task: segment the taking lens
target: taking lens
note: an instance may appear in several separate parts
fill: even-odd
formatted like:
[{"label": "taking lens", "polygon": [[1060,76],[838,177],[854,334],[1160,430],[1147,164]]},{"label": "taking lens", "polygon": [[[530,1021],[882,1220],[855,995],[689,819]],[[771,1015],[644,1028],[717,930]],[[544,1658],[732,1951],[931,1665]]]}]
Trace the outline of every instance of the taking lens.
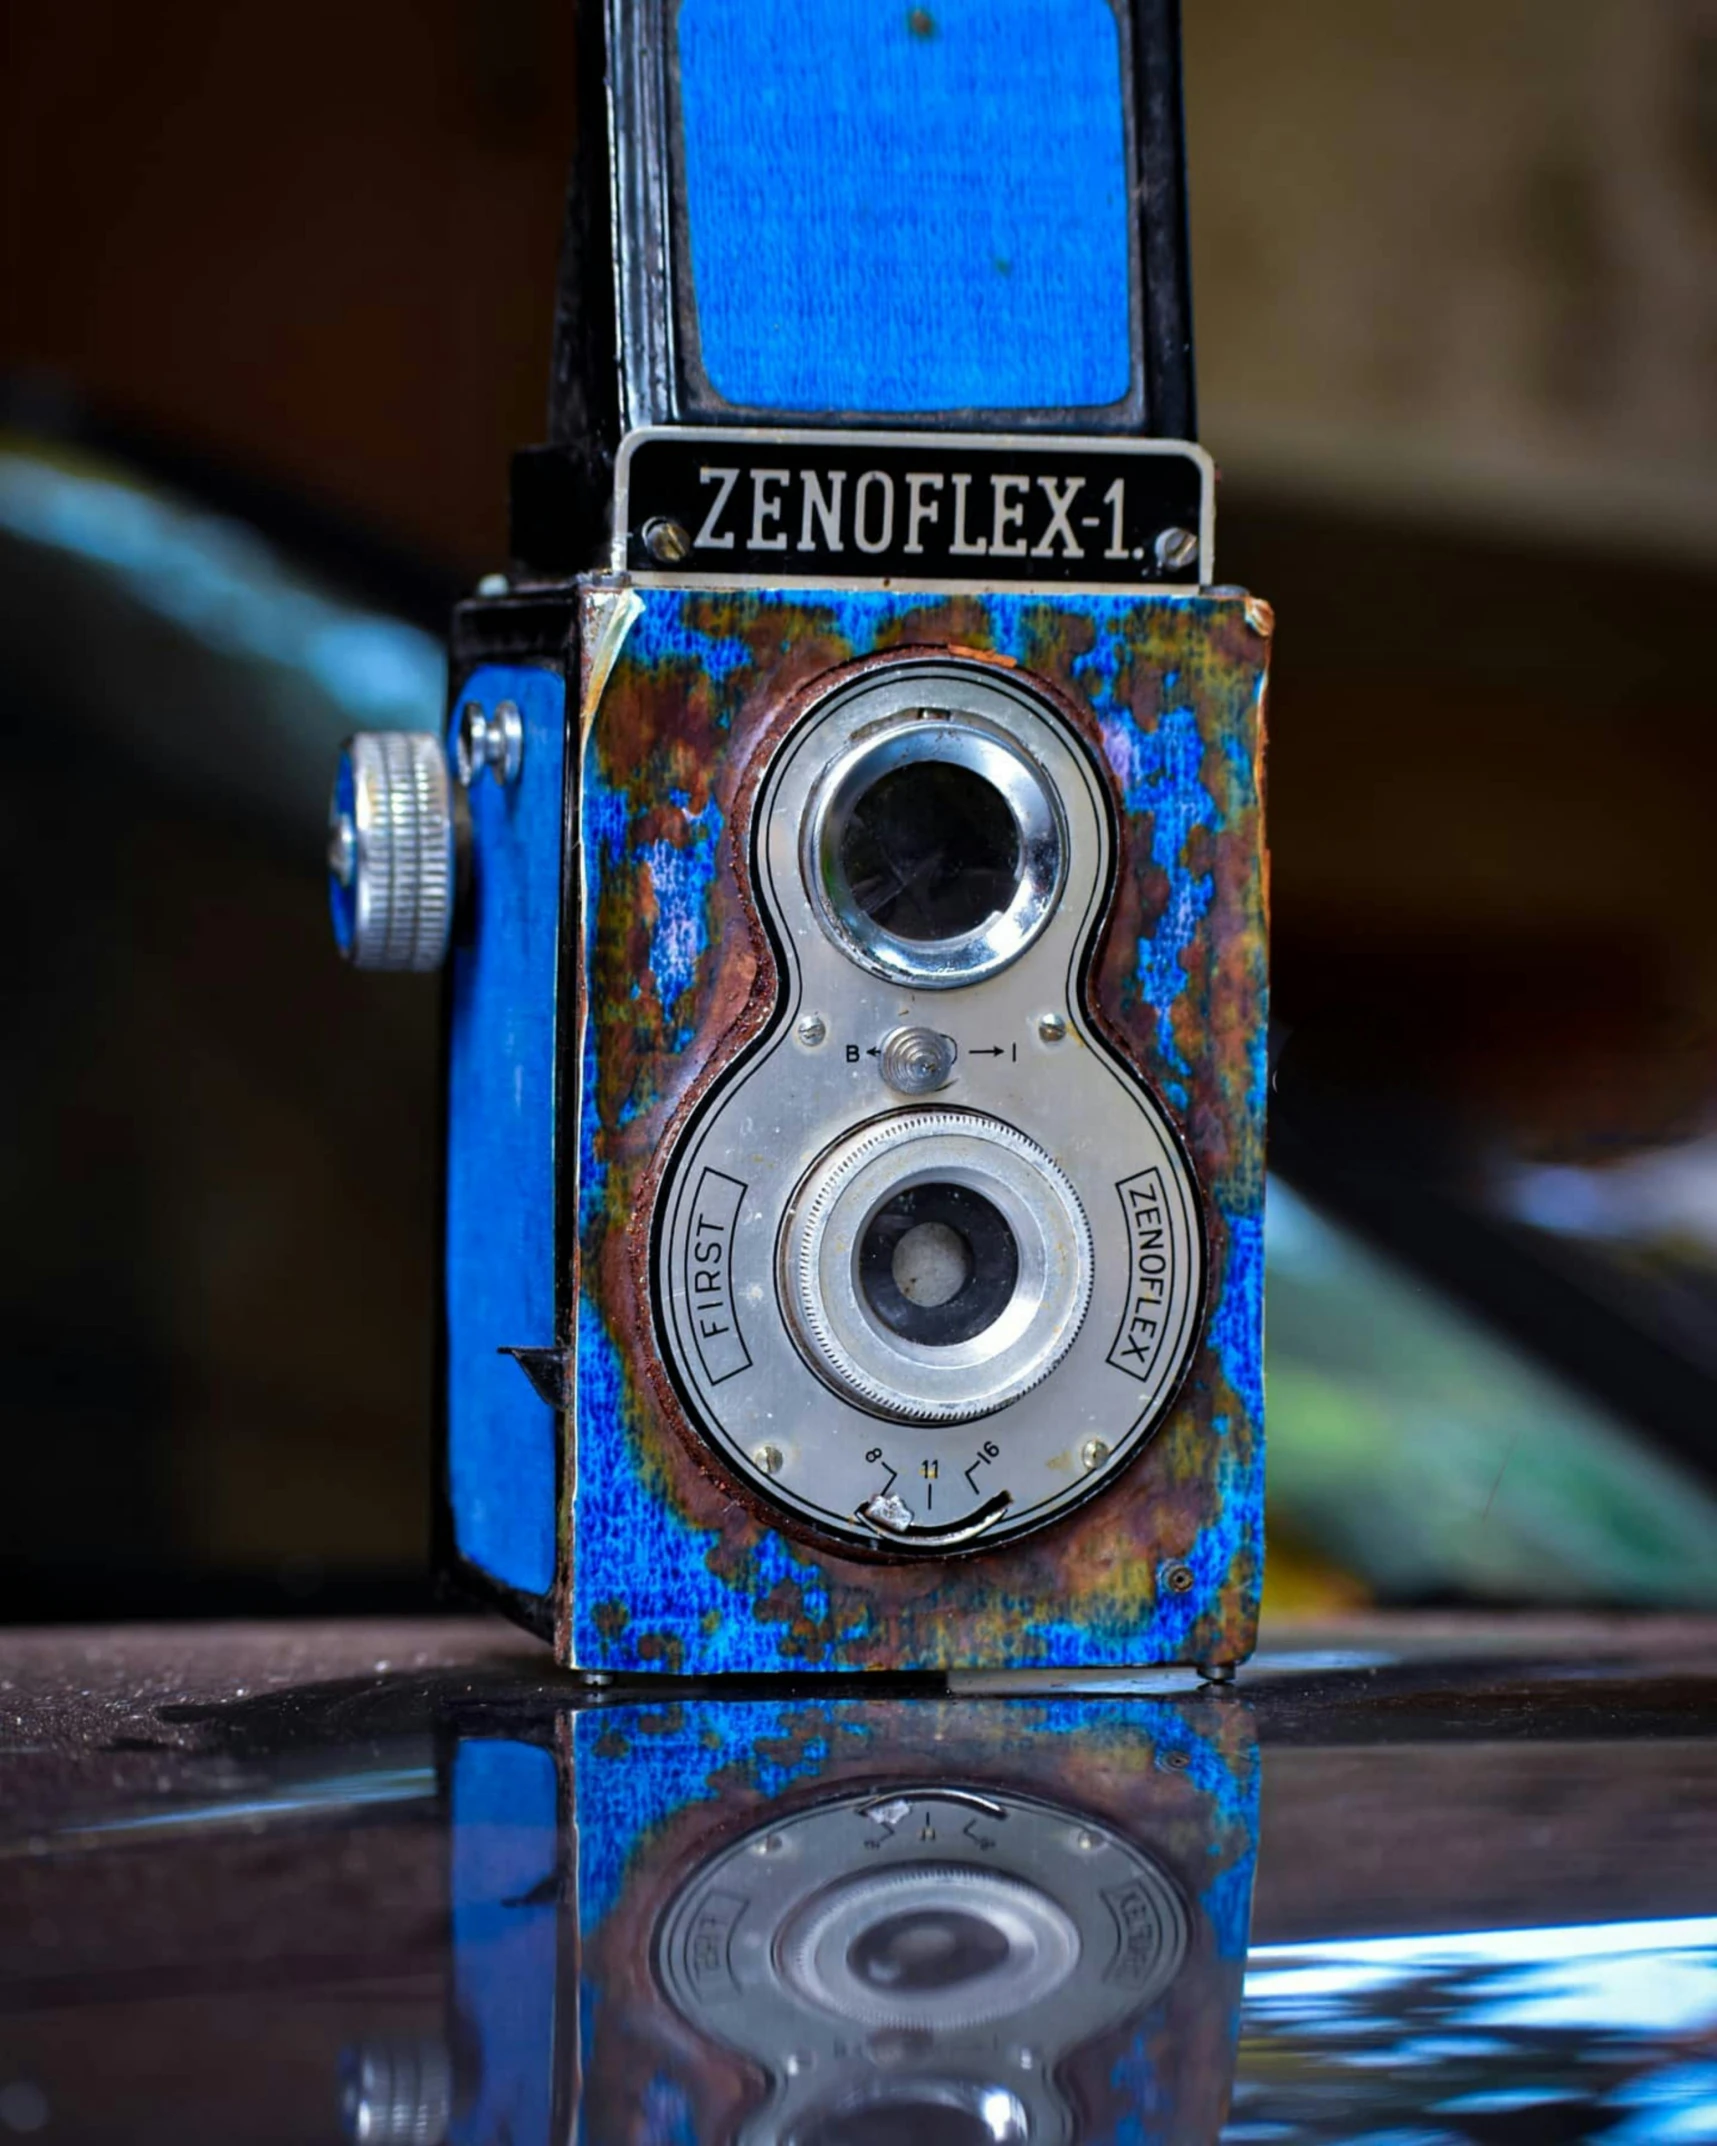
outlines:
[{"label": "taking lens", "polygon": [[994,1203],[965,1185],[932,1182],[907,1188],[880,1206],[865,1228],[859,1247],[859,1282],[869,1308],[885,1327],[904,1340],[930,1346],[952,1346],[971,1339],[993,1324],[1012,1300],[1019,1276],[1019,1247],[1011,1227]]},{"label": "taking lens", "polygon": [[991,1921],[956,1908],[940,1907],[892,1914],[861,1931],[848,1947],[847,1965],[857,1979],[873,1988],[898,1995],[944,1990],[977,1980],[1008,1961],[1010,1949],[1007,1935]]},{"label": "taking lens", "polygon": [[875,924],[898,939],[921,944],[962,937],[981,928],[1013,903],[1020,875],[1020,833],[1007,800],[989,781],[969,768],[944,760],[921,758],[885,772],[853,801],[839,844],[839,865],[854,904]]}]

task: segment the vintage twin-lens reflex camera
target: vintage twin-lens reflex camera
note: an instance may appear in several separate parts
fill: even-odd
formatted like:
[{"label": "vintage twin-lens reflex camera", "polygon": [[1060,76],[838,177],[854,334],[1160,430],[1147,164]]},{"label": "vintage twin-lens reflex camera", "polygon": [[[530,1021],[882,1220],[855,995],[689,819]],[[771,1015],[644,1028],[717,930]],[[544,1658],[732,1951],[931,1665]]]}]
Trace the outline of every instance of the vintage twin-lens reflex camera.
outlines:
[{"label": "vintage twin-lens reflex camera", "polygon": [[446,735],[354,738],[335,784],[331,844],[336,934],[358,965],[448,969],[444,1525],[450,1557],[578,1668],[599,1672],[1194,1663],[1221,1674],[1251,1649],[1261,1573],[1261,1358],[1265,933],[1260,761],[1269,610],[1212,580],[1213,472],[1193,433],[1176,30],[1172,0],[615,1],[583,9],[583,123],[561,279],[549,444],[514,464],[514,567],[458,611]]}]

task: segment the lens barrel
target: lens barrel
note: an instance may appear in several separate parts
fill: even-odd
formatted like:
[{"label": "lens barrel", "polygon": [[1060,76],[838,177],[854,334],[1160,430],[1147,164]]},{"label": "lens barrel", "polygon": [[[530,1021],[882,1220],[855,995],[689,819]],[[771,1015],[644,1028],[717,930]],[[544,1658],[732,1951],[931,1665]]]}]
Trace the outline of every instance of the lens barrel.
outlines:
[{"label": "lens barrel", "polygon": [[872,1413],[905,1421],[958,1422],[1003,1408],[1045,1377],[1075,1340],[1089,1300],[1092,1276],[1091,1236],[1078,1195],[1046,1151],[1005,1122],[971,1111],[908,1111],[863,1125],[818,1160],[791,1203],[779,1242],[782,1292],[794,1338],[819,1377]]}]

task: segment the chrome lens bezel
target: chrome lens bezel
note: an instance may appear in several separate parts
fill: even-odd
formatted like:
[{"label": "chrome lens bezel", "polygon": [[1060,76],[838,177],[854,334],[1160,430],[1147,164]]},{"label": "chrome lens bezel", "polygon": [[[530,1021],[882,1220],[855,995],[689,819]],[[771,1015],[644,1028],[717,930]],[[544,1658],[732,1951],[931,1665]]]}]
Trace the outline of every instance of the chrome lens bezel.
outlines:
[{"label": "chrome lens bezel", "polygon": [[[1014,1127],[985,1114],[953,1109],[899,1112],[859,1126],[813,1164],[782,1219],[778,1252],[779,1289],[789,1332],[805,1360],[824,1383],[866,1412],[891,1421],[952,1424],[991,1415],[1039,1385],[1074,1345],[1090,1302],[1094,1258],[1089,1225],[1076,1190],[1048,1153]],[[994,1205],[1015,1237],[1019,1267],[1010,1301],[991,1324],[965,1341],[938,1346],[914,1341],[893,1332],[871,1309],[860,1278],[860,1248],[875,1213],[898,1193],[927,1182],[946,1182],[970,1188]]]},{"label": "chrome lens bezel", "polygon": [[[800,849],[803,878],[814,908],[833,939],[855,962],[876,976],[918,988],[952,988],[999,973],[1027,949],[1053,913],[1067,874],[1067,837],[1063,807],[1047,774],[1006,730],[967,710],[918,704],[884,718],[850,743],[818,780]],[[1001,796],[1012,817],[1019,843],[1018,873],[1012,902],[974,929],[939,940],[909,940],[887,930],[859,907],[841,863],[841,848],[858,800],[885,776],[914,764],[955,765],[985,781]]]}]

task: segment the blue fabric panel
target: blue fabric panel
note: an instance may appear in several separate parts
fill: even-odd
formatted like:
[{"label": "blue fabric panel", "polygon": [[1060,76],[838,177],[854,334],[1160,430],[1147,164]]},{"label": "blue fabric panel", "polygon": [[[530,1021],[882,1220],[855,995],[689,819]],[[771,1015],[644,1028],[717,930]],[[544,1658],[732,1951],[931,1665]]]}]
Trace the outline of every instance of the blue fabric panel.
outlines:
[{"label": "blue fabric panel", "polygon": [[704,370],[717,394],[738,405],[785,411],[890,413],[1109,405],[1125,397],[1133,380],[1129,253],[1130,219],[1119,29],[1110,0],[936,0],[922,9],[891,0],[682,0],[678,23],[687,222]]},{"label": "blue fabric panel", "polygon": [[553,1179],[555,998],[563,817],[564,680],[548,670],[490,667],[469,677],[454,705],[511,699],[521,708],[526,743],[519,778],[505,791],[487,774],[471,788],[474,932],[452,959],[446,1262],[448,1473],[456,1544],[463,1556],[512,1588],[539,1595],[551,1588],[555,1564],[555,1420],[514,1360],[496,1353],[504,1346],[549,1346],[554,1342]]},{"label": "blue fabric panel", "polygon": [[549,2146],[553,2089],[558,1905],[557,1775],[551,1752],[516,1742],[467,1742],[457,1750],[453,1772],[451,1849],[453,1974],[456,2010],[479,2044],[472,2096],[456,2095],[451,2137],[455,2146],[489,2146],[502,2139],[514,2146]]}]

